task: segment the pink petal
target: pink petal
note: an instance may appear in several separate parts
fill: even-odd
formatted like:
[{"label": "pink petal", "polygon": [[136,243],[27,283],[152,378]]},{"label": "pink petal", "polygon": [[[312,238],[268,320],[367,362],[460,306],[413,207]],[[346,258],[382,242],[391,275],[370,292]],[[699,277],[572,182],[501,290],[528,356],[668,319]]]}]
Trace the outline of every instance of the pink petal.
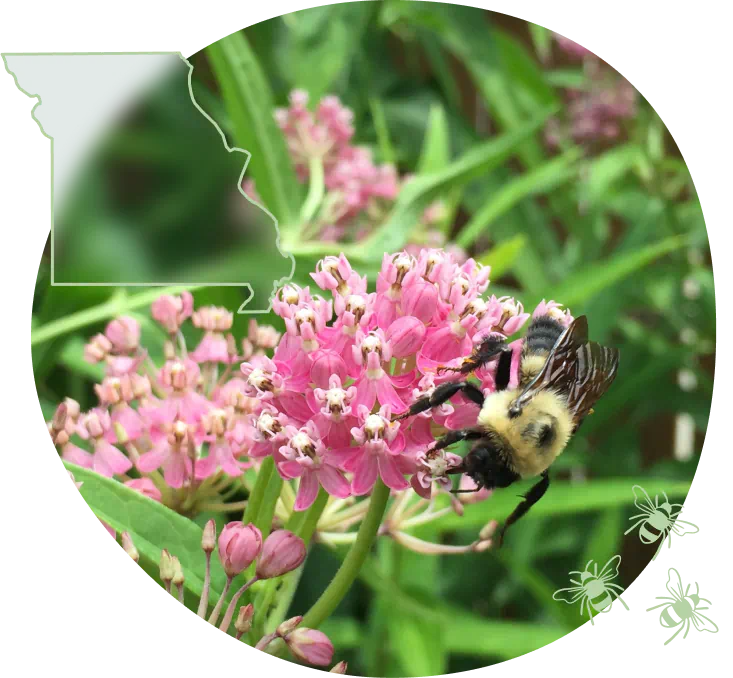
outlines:
[{"label": "pink petal", "polygon": [[276,465],[281,476],[285,479],[291,479],[301,477],[305,469],[302,465],[295,461],[286,461]]},{"label": "pink petal", "polygon": [[389,405],[394,414],[399,414],[405,412],[408,408],[400,398],[395,389],[389,376],[385,375],[380,379],[376,381],[376,391],[380,405]]},{"label": "pink petal", "polygon": [[367,375],[363,374],[354,385],[357,390],[357,394],[351,404],[352,410],[357,410],[360,405],[364,406],[370,411],[373,407],[377,398],[377,386],[374,380],[369,379]]},{"label": "pink petal", "polygon": [[109,477],[113,475],[126,473],[132,466],[132,461],[118,449],[101,438],[95,445],[94,466],[94,470]]},{"label": "pink petal", "polygon": [[216,471],[217,465],[217,458],[213,451],[210,451],[207,457],[196,460],[195,467],[195,477],[200,480],[209,477]]},{"label": "pink petal", "polygon": [[388,454],[381,454],[378,461],[379,469],[379,473],[384,483],[392,489],[398,491],[406,489],[410,486],[401,473],[398,466],[397,462],[393,456]]},{"label": "pink petal", "polygon": [[378,461],[374,455],[364,451],[360,456],[356,458],[353,467],[354,476],[352,482],[352,493],[358,496],[366,494],[372,489],[376,481],[379,469]]},{"label": "pink petal", "polygon": [[93,455],[72,443],[67,443],[62,450],[62,458],[67,461],[88,469],[93,468]]},{"label": "pink petal", "polygon": [[306,472],[301,477],[299,485],[298,492],[294,506],[294,510],[298,511],[302,511],[310,507],[315,500],[318,493],[319,487],[318,477],[315,472]]},{"label": "pink petal", "polygon": [[339,498],[344,498],[351,495],[351,489],[350,484],[346,479],[342,473],[332,466],[324,463],[318,471],[318,479],[325,490],[332,496]]},{"label": "pink petal", "polygon": [[186,468],[185,461],[182,455],[177,453],[173,453],[168,456],[164,464],[164,478],[169,487],[178,488],[182,487],[186,477]]},{"label": "pink petal", "polygon": [[170,450],[168,443],[164,441],[150,451],[140,456],[136,463],[138,470],[143,473],[149,473],[160,468],[166,460],[169,454]]}]

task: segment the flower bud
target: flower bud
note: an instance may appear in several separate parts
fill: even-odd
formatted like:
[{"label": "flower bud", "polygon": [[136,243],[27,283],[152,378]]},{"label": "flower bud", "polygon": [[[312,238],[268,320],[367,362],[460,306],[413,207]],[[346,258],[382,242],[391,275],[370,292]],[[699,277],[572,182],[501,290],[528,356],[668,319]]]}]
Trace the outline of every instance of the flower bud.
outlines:
[{"label": "flower bud", "polygon": [[260,579],[266,579],[278,577],[299,567],[305,559],[306,553],[306,548],[302,539],[288,530],[277,530],[266,539],[262,550],[262,554],[258,561],[256,573]]},{"label": "flower bud", "polygon": [[404,357],[416,353],[422,344],[426,333],[426,328],[423,322],[419,319],[413,316],[403,316],[394,321],[389,327],[386,333],[386,337],[392,347],[392,353],[394,357]]},{"label": "flower bud", "polygon": [[124,550],[136,563],[139,562],[139,553],[136,548],[129,533],[125,531],[121,535],[121,545]]},{"label": "flower bud", "polygon": [[333,645],[327,636],[322,632],[314,629],[304,628],[297,628],[283,638],[293,656],[302,661],[318,666],[326,666],[331,663],[334,651]]},{"label": "flower bud", "polygon": [[138,321],[128,316],[123,316],[109,322],[105,330],[105,335],[116,351],[125,353],[133,351],[137,348],[140,337],[140,325]]},{"label": "flower bud", "polygon": [[287,620],[283,621],[276,629],[276,635],[283,638],[294,631],[297,627],[302,621],[303,617],[301,616],[297,616]]},{"label": "flower bud", "polygon": [[112,348],[112,344],[106,336],[102,334],[98,334],[90,339],[89,343],[84,346],[84,360],[90,363],[97,363],[105,359]]},{"label": "flower bud", "polygon": [[244,606],[240,607],[237,618],[234,625],[237,632],[241,634],[248,633],[251,629],[254,612],[254,608],[251,603]]},{"label": "flower bud", "polygon": [[179,559],[175,556],[171,556],[171,560],[172,564],[173,572],[172,580],[173,584],[179,587],[183,585],[185,580],[185,576]]},{"label": "flower bud", "polygon": [[205,525],[202,536],[202,549],[207,553],[211,553],[216,547],[216,526],[215,522],[212,518]]},{"label": "flower bud", "polygon": [[161,553],[160,564],[160,578],[164,583],[168,583],[172,581],[174,573],[173,563],[169,552],[164,548]]},{"label": "flower bud", "polygon": [[222,531],[219,538],[219,557],[227,576],[232,577],[237,575],[247,568],[258,556],[262,548],[262,541],[261,532],[252,524],[245,525],[240,521],[234,521],[227,524]]},{"label": "flower bud", "polygon": [[340,661],[328,672],[342,674],[346,674],[348,666],[345,661]]}]

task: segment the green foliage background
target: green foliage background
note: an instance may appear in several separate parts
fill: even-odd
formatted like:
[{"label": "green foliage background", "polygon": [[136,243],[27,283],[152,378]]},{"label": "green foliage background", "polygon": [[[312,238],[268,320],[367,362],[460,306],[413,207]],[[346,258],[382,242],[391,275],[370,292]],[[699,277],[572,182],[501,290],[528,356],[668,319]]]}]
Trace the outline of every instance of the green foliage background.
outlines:
[{"label": "green foliage background", "polygon": [[[481,10],[440,4],[384,0],[326,6],[267,21],[225,38],[192,58],[196,99],[221,125],[232,143],[253,151],[249,172],[266,204],[282,225],[283,248],[296,256],[295,282],[308,284],[307,272],[335,246],[301,239],[299,218],[306,191],[296,180],[271,112],[295,86],[309,91],[312,101],[330,92],[354,110],[357,142],[372,147],[376,158],[418,175],[400,196],[388,219],[361,246],[345,245],[353,264],[374,279],[383,252],[403,248],[424,206],[439,197],[452,207],[445,234],[493,269],[490,292],[514,295],[530,309],[543,298],[561,300],[577,315],[587,313],[594,340],[620,347],[622,359],[616,384],[557,463],[550,493],[511,533],[502,552],[438,558],[416,555],[382,539],[358,582],[325,627],[352,675],[421,676],[466,670],[511,658],[551,642],[584,622],[576,609],[552,600],[553,590],[568,585],[568,572],[622,553],[621,585],[628,586],[654,553],[633,534],[624,538],[635,484],[682,499],[693,477],[706,429],[712,391],[715,335],[714,290],[704,219],[691,177],[663,122],[644,100],[620,143],[589,155],[571,144],[551,155],[542,142],[541,128],[550,114],[562,109],[561,85],[584,86],[581,68],[554,59],[541,65],[554,46],[546,29]],[[220,205],[231,197],[230,173],[239,161],[222,153],[202,156],[194,140],[201,131],[198,111],[159,95],[147,103],[154,114],[105,151],[129,168],[143,162],[165,173],[175,166],[170,185],[185,182],[187,201],[161,211],[159,197],[137,205],[124,219],[154,225],[162,248],[205,231],[218,235]],[[58,401],[68,394],[87,407],[94,404],[92,385],[102,371],[82,361],[83,341],[119,312],[133,313],[143,321],[143,343],[160,350],[160,336],[144,314],[156,290],[49,287],[49,258],[45,254],[40,265],[33,315],[33,361],[41,406],[47,419]],[[119,216],[107,184],[99,184],[94,200],[80,201],[75,218],[95,231],[93,241],[79,256],[79,267],[104,260],[105,253],[136,257],[136,242],[105,225]],[[138,533],[154,562],[155,550],[168,545],[170,516],[141,528],[142,508],[89,481],[87,501],[113,525]],[[513,488],[425,530],[424,537],[465,544],[488,519],[504,517],[517,499]],[[273,274],[268,260],[244,242],[216,261],[223,278],[259,280],[258,295],[269,293]],[[343,555],[318,547],[311,553],[291,610],[304,612],[325,587]],[[692,458],[674,459],[674,423],[681,412],[692,416],[696,433]],[[194,291],[197,304],[241,305],[240,289],[209,287]],[[211,265],[192,249],[178,254],[193,271]],[[695,376],[696,387],[682,391],[677,376],[683,367]],[[245,335],[247,316],[236,317],[235,336]],[[186,598],[198,595],[194,576]],[[182,133],[190,136],[184,149],[176,142]]]}]

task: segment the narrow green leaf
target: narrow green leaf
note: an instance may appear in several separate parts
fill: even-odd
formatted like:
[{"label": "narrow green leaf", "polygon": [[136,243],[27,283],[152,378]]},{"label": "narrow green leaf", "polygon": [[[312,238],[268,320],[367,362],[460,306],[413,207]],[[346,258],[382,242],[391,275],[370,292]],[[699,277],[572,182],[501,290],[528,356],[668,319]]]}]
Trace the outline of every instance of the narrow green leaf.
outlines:
[{"label": "narrow green leaf", "polygon": [[640,147],[634,144],[626,144],[607,151],[590,163],[587,181],[581,185],[583,199],[593,205],[597,205],[609,192],[613,184],[625,176],[639,161],[644,156]]},{"label": "narrow green leaf", "polygon": [[255,180],[263,203],[283,228],[293,224],[298,213],[301,191],[285,145],[284,138],[273,117],[274,107],[273,97],[266,79],[243,33],[237,32],[207,46],[206,52],[220,87],[226,108],[233,125],[236,144],[251,155],[246,168],[247,176]]},{"label": "narrow green leaf", "polygon": [[643,268],[659,258],[684,246],[687,242],[686,237],[674,236],[635,251],[618,254],[605,261],[595,262],[586,266],[570,275],[552,292],[553,298],[572,308],[575,305],[580,305],[600,292],[611,287],[635,272]]},{"label": "narrow green leaf", "polygon": [[550,59],[553,39],[552,32],[548,29],[535,23],[528,22],[528,27],[536,52],[539,57],[541,62],[545,63]]},{"label": "narrow green leaf", "polygon": [[382,162],[389,163],[396,163],[396,153],[392,144],[384,110],[381,101],[377,98],[373,97],[369,99],[369,104],[375,129]]},{"label": "narrow green leaf", "polygon": [[491,279],[497,279],[506,273],[510,272],[515,261],[522,251],[527,243],[526,235],[520,234],[508,240],[503,241],[491,249],[478,256],[477,259],[481,264],[491,266]]},{"label": "narrow green leaf", "polygon": [[619,545],[624,533],[623,510],[619,507],[614,507],[602,512],[596,521],[590,540],[587,544],[581,562],[586,563],[592,559],[601,567],[618,552]]},{"label": "narrow green leaf", "polygon": [[456,243],[463,247],[469,247],[493,222],[526,197],[546,193],[551,191],[577,175],[576,164],[583,152],[577,148],[572,149],[524,174],[518,176],[508,183],[497,193],[489,197],[482,207],[477,211],[456,237]]},{"label": "narrow green leaf", "polygon": [[418,175],[428,174],[439,171],[449,164],[451,155],[450,146],[450,134],[447,119],[444,108],[439,105],[432,105],[430,110],[425,137],[416,169]]},{"label": "narrow green leaf", "polygon": [[[571,515],[627,505],[633,502],[634,497],[631,488],[636,484],[642,484],[651,495],[665,491],[670,498],[684,498],[688,492],[691,481],[668,481],[646,477],[642,479],[630,478],[594,481],[586,483],[572,483],[564,481],[553,481],[546,495],[532,509],[525,520],[541,516]],[[463,517],[455,516],[447,516],[440,521],[440,528],[444,531],[465,528],[474,529],[482,526],[492,519],[502,521],[517,507],[519,490],[513,486],[505,490],[499,490],[486,502],[467,506]]]},{"label": "narrow green leaf", "polygon": [[511,156],[521,142],[534,134],[544,123],[550,113],[549,109],[545,111],[518,129],[500,136],[472,149],[439,171],[416,177],[403,188],[389,218],[364,244],[365,251],[372,256],[379,256],[386,251],[396,251],[403,247],[410,232],[429,203],[454,187],[464,185],[478,176],[498,166]]}]

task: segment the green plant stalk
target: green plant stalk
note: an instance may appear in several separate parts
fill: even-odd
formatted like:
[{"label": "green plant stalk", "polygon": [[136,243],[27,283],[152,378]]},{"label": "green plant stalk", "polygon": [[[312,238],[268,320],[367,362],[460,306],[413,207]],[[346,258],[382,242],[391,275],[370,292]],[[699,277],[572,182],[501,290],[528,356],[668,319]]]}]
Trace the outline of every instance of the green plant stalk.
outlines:
[{"label": "green plant stalk", "polygon": [[303,627],[316,628],[331,615],[348,591],[353,582],[357,577],[376,537],[390,494],[390,489],[378,478],[371,495],[369,508],[357,534],[357,538],[330,584],[313,606],[303,617]]},{"label": "green plant stalk", "polygon": [[48,323],[32,331],[31,336],[31,346],[40,344],[62,335],[92,324],[100,322],[150,304],[161,295],[177,295],[184,291],[197,289],[204,286],[200,285],[182,285],[160,288],[156,287],[129,297],[123,290],[119,290],[109,299],[103,303]]},{"label": "green plant stalk", "polygon": [[253,520],[254,524],[261,531],[263,541],[268,537],[271,531],[273,518],[278,499],[279,499],[283,484],[283,480],[279,473],[273,469],[266,487],[260,507],[258,515]]},{"label": "green plant stalk", "polygon": [[325,183],[323,162],[321,157],[312,157],[309,162],[309,173],[310,175],[308,193],[302,207],[300,214],[300,221],[305,227],[313,219],[324,198],[325,192]]},{"label": "green plant stalk", "polygon": [[256,483],[249,496],[248,503],[243,515],[242,522],[245,524],[255,522],[259,514],[266,490],[271,476],[274,471],[274,461],[272,457],[268,455],[263,461],[258,473]]}]

